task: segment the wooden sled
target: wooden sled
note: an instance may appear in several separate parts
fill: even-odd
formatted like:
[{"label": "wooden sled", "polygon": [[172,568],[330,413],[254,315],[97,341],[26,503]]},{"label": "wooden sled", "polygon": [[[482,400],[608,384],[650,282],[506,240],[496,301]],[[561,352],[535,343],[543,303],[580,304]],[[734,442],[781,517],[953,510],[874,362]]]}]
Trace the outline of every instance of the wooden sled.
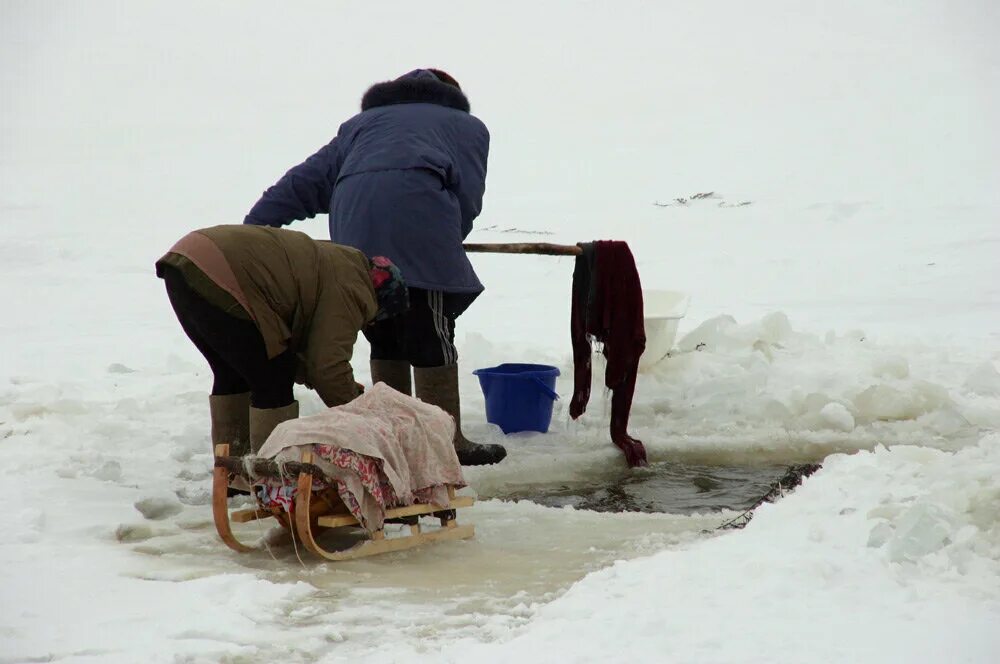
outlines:
[{"label": "wooden sled", "polygon": [[[233,534],[231,524],[273,518],[311,552],[328,560],[340,561],[407,549],[437,541],[465,539],[474,537],[474,525],[457,525],[456,509],[473,506],[474,498],[465,496],[456,496],[452,487],[448,488],[450,507],[431,504],[417,504],[386,510],[385,521],[401,521],[408,525],[409,535],[387,538],[383,530],[378,530],[362,541],[343,549],[327,550],[317,542],[316,537],[326,531],[341,528],[361,528],[360,524],[333,489],[315,493],[312,489],[314,477],[325,480],[324,472],[312,462],[312,453],[305,453],[301,462],[288,462],[279,468],[277,463],[268,459],[254,459],[250,470],[253,477],[297,475],[297,491],[293,514],[288,514],[277,507],[269,509],[261,506],[229,512],[227,494],[231,475],[240,475],[251,481],[242,458],[228,456],[229,444],[216,445],[212,503],[214,520],[218,534],[227,546],[237,552],[252,552],[260,549],[241,543]],[[420,516],[433,516],[439,519],[441,527],[425,532],[419,521]]]}]

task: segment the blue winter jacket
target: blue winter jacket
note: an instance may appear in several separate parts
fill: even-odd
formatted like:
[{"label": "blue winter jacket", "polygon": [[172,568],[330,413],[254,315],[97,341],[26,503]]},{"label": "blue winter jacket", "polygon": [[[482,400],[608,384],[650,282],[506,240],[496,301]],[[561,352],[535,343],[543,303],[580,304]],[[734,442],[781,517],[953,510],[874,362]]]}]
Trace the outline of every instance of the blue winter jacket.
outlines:
[{"label": "blue winter jacket", "polygon": [[429,71],[417,70],[397,79],[372,86],[362,98],[362,112],[344,123],[333,140],[301,164],[294,167],[265,192],[243,221],[248,224],[280,226],[321,213],[328,213],[331,241],[358,248],[368,256],[384,255],[398,265],[408,286],[457,293],[477,294],[484,289],[461,245],[482,208],[490,137],[486,125],[470,114],[468,100],[458,88],[441,82]]}]

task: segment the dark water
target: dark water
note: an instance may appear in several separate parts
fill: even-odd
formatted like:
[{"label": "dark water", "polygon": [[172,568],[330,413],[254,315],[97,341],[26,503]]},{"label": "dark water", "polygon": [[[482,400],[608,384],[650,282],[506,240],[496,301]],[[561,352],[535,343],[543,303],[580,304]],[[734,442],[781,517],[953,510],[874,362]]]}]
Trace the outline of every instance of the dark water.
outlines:
[{"label": "dark water", "polygon": [[510,500],[528,500],[542,505],[558,507],[566,506],[601,512],[642,512],[687,514],[729,510],[744,510],[754,505],[788,469],[788,465],[774,465],[750,467],[688,464],[675,462],[661,462],[642,468],[632,470],[620,477],[571,485],[523,487],[495,497]]}]

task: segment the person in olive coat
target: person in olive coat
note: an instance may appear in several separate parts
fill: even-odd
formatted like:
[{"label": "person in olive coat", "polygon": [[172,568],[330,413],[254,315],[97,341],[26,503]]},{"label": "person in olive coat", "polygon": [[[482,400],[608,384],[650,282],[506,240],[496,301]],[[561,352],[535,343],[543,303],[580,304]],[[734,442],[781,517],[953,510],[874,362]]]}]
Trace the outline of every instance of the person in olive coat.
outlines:
[{"label": "person in olive coat", "polygon": [[231,443],[234,455],[257,451],[278,423],[298,416],[298,404],[293,397],[293,383],[301,382],[315,389],[328,407],[348,403],[360,393],[350,363],[358,333],[369,324],[401,314],[408,308],[408,294],[400,270],[383,256],[370,259],[357,249],[314,239],[297,231],[242,225],[222,225],[185,234],[156,264],[157,275],[165,280],[168,297],[184,331],[207,360],[214,374],[210,403],[213,443]]}]

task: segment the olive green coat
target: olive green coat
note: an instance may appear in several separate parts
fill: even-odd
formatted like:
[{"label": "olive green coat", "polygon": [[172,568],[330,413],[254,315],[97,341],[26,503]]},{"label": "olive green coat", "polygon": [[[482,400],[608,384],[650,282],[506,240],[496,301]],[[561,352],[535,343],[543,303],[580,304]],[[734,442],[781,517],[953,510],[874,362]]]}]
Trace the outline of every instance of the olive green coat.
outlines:
[{"label": "olive green coat", "polygon": [[[194,231],[205,236],[218,247],[236,278],[252,319],[260,330],[270,359],[290,348],[299,356],[302,382],[316,390],[326,405],[333,406],[349,402],[359,394],[350,363],[358,332],[377,315],[377,301],[369,273],[369,260],[357,249],[314,239],[296,231],[249,225],[225,225]],[[189,285],[213,304],[228,301],[241,310],[230,295],[216,285],[188,258],[176,253],[169,253],[157,262],[158,274],[161,263],[180,268]]]}]

